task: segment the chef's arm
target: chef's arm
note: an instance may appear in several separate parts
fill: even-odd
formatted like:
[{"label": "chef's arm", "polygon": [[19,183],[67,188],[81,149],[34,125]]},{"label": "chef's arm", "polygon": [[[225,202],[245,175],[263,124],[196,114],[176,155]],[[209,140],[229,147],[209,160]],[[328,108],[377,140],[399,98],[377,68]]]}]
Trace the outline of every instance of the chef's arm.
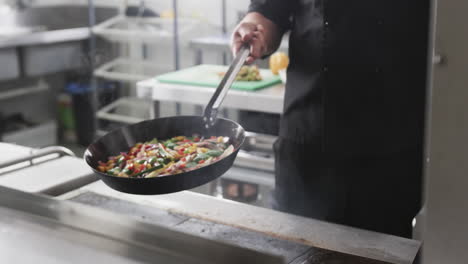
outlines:
[{"label": "chef's arm", "polygon": [[249,8],[249,12],[237,26],[232,35],[231,45],[233,54],[235,55],[243,43],[249,43],[251,47],[251,53],[246,62],[251,63],[257,59],[268,55],[277,50],[281,42],[282,37],[285,31],[289,28],[291,11],[295,1],[273,0],[252,0]]}]

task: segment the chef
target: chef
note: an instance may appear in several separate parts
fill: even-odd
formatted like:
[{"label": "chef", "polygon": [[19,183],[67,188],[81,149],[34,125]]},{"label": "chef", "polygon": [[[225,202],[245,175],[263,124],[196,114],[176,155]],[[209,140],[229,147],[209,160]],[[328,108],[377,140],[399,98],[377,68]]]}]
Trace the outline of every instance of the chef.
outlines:
[{"label": "chef", "polygon": [[290,31],[289,44],[290,63],[287,72],[287,80],[283,114],[280,123],[279,140],[275,143],[276,173],[275,208],[286,212],[390,234],[406,237],[411,237],[411,221],[420,208],[421,197],[422,153],[424,117],[429,0],[358,0],[252,0],[247,14],[235,29],[232,38],[232,47],[234,55],[243,43],[251,44],[251,52],[248,63],[271,54],[277,49],[285,32]]}]

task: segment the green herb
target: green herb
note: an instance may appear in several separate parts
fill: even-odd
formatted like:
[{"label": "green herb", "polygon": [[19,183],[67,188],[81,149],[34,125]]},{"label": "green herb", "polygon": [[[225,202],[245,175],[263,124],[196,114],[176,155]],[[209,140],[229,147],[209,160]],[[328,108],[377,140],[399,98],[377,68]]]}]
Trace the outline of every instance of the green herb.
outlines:
[{"label": "green herb", "polygon": [[148,160],[149,165],[150,164],[152,164],[156,162],[157,161],[157,157],[153,156]]},{"label": "green herb", "polygon": [[120,172],[120,168],[116,167],[115,168],[111,168],[113,169],[107,171],[106,173],[114,176],[118,174]]},{"label": "green herb", "polygon": [[217,157],[223,154],[223,151],[214,150],[210,150],[205,153],[205,154],[211,157]]},{"label": "green herb", "polygon": [[203,153],[199,153],[194,159],[193,161],[198,163],[199,161],[208,159],[211,156],[206,155],[208,154]]},{"label": "green herb", "polygon": [[192,162],[187,163],[185,167],[187,168],[191,168],[197,166],[197,163],[192,161]]}]

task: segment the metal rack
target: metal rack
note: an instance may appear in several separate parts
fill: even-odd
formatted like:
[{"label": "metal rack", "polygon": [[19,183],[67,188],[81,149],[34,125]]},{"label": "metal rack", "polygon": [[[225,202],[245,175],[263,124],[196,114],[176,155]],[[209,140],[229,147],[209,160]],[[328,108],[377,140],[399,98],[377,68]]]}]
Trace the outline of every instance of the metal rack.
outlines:
[{"label": "metal rack", "polygon": [[12,188],[25,192],[47,194],[45,195],[57,196],[88,184],[97,180],[96,176],[82,160],[76,157],[74,153],[68,149],[63,147],[55,146],[38,149],[11,144],[4,143],[0,143],[0,147],[2,155],[0,155],[0,186]]},{"label": "metal rack", "polygon": [[[142,51],[139,59],[135,59],[117,58],[96,68],[92,65],[93,71],[94,87],[96,87],[96,78],[111,80],[122,82],[132,86],[138,81],[152,77],[157,73],[167,72],[167,70],[145,61],[147,57],[146,52],[147,44],[162,41],[171,41],[174,48],[173,61],[173,69],[178,70],[180,66],[180,58],[179,51],[180,41],[179,34],[190,30],[189,24],[194,22],[186,19],[180,20],[178,16],[178,9],[177,0],[172,0],[172,7],[174,15],[171,29],[170,20],[142,17],[146,7],[144,0],[141,0],[137,17],[131,18],[121,14],[99,24],[95,24],[94,13],[94,0],[88,0],[91,36],[90,40],[91,56],[95,53],[96,45],[96,36],[121,44],[140,46]],[[109,108],[115,109],[121,107],[128,108],[130,104],[134,104],[135,108],[140,108],[146,104],[150,110],[153,105],[136,100],[127,100],[130,98],[121,98],[113,103],[97,111],[97,118],[107,121],[115,122],[126,124],[142,120],[143,117],[127,116],[108,113]],[[128,2],[124,0],[120,10],[126,10],[128,6]],[[150,32],[142,29],[152,29]],[[95,98],[95,105],[97,105],[97,98]],[[182,32],[180,27],[182,24]],[[135,40],[139,40],[137,44]]]},{"label": "metal rack", "polygon": [[[109,38],[113,38],[110,36],[115,36],[115,40],[124,42],[128,41],[128,32],[124,32],[124,30],[114,29],[109,29],[109,26],[113,25],[120,21],[124,19],[124,15],[120,15],[104,22],[98,25],[95,24],[94,0],[88,0],[89,14],[90,20],[89,24],[91,32],[91,42],[95,42],[96,35],[102,35],[109,36]],[[180,66],[179,48],[180,44],[179,39],[179,28],[178,7],[177,0],[171,0],[174,15],[172,31],[172,37],[174,48],[174,69],[178,70]],[[142,13],[145,8],[144,0],[140,0],[140,7]],[[137,35],[144,38],[155,39],[154,37],[143,35],[138,31]],[[124,3],[124,8],[128,7],[126,1]],[[147,22],[155,22],[155,19],[151,19]],[[95,44],[90,47],[95,49]],[[142,22],[143,22],[142,18],[137,18]],[[123,38],[124,34],[127,37]]]},{"label": "metal rack", "polygon": [[0,163],[0,169],[1,169],[15,165],[25,162],[29,162],[27,166],[33,166],[35,163],[36,159],[42,158],[48,156],[54,156],[51,158],[58,158],[64,156],[70,156],[74,157],[75,155],[72,151],[64,147],[58,146],[50,146],[52,147],[47,147],[39,150],[36,152],[29,155],[24,156],[5,161],[1,162]]},{"label": "metal rack", "polygon": [[43,79],[39,79],[37,83],[37,85],[31,86],[12,89],[0,92],[0,100],[4,100],[18,97],[30,94],[42,92],[46,91],[50,89],[49,84],[44,81]]}]

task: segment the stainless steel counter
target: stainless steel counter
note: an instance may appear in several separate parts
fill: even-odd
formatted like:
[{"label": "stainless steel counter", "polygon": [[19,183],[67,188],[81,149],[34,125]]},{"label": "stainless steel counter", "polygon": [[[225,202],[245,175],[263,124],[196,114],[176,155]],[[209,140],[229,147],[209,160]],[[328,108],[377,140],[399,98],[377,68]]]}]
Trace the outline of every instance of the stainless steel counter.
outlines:
[{"label": "stainless steel counter", "polygon": [[[0,186],[0,255],[10,263],[29,263],[33,260],[42,263],[87,263],[91,262],[114,263],[153,263],[158,261],[166,263],[285,263],[333,263],[381,264],[386,263],[413,263],[421,244],[417,241],[397,237],[324,222],[187,191],[164,195],[147,196],[126,194],[112,190],[99,181],[84,186],[53,199]],[[40,179],[61,168],[67,170],[67,164],[59,160],[54,169],[24,175]]]},{"label": "stainless steel counter", "polygon": [[283,263],[281,258],[266,254],[198,237],[174,230],[152,223],[137,220],[127,215],[118,214],[105,210],[66,201],[62,201],[10,189],[0,186],[0,252],[2,262],[9,263],[141,263]]},{"label": "stainless steel counter", "polygon": [[[332,263],[321,261],[325,258],[336,263],[413,263],[421,242],[324,222],[230,201],[187,191],[165,195],[153,196],[143,196],[120,193],[110,189],[99,181],[64,195],[59,199],[69,199],[107,209],[181,230],[197,236],[212,238],[216,240],[268,253],[277,253],[281,255],[290,263]],[[293,262],[301,258],[303,262]]]},{"label": "stainless steel counter", "polygon": [[200,237],[211,239],[269,254],[282,256],[286,263],[328,263],[332,262],[337,263],[372,264],[380,264],[384,262],[364,258],[311,247],[303,244],[274,237],[258,232],[235,227],[172,212],[137,203],[102,195],[92,192],[86,192],[70,199],[70,200],[84,204],[90,205],[120,213],[133,216],[140,219]]}]

